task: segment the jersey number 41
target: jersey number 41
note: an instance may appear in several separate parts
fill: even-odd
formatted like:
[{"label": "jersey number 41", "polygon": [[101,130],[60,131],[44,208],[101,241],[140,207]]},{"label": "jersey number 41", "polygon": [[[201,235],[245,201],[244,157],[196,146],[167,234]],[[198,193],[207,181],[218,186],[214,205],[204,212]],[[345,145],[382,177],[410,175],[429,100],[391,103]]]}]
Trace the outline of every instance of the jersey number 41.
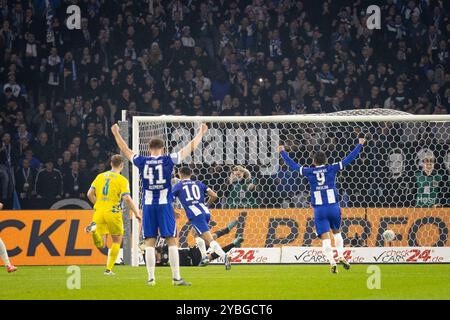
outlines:
[{"label": "jersey number 41", "polygon": [[[148,180],[150,185],[159,184],[164,184],[166,183],[166,179],[164,179],[163,174],[163,166],[164,165],[160,164],[154,167],[153,167],[146,165],[145,165],[143,173],[143,177]],[[157,180],[155,182],[155,175],[157,176]]]}]

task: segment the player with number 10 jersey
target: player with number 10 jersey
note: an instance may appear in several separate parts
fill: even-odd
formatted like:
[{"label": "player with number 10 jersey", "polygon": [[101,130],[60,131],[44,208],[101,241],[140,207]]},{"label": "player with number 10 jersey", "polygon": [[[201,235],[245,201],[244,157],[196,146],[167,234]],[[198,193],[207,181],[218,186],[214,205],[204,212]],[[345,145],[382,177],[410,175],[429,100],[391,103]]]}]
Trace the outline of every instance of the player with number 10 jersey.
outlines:
[{"label": "player with number 10 jersey", "polygon": [[[217,194],[200,181],[191,181],[192,171],[189,167],[183,167],[179,169],[178,174],[181,181],[174,186],[174,196],[178,198],[186,212],[187,218],[197,234],[196,241],[202,256],[202,266],[210,262],[207,256],[205,242],[209,245],[212,251],[217,254],[217,256],[224,259],[225,266],[226,270],[230,270],[231,266],[231,257],[225,253],[225,252],[210,232],[209,223],[211,215],[208,206],[218,199]],[[208,202],[205,204],[205,196],[208,195]]]},{"label": "player with number 10 jersey", "polygon": [[205,217],[204,222],[199,224],[192,224],[198,235],[200,235],[205,232],[209,230],[208,223],[210,219],[211,214],[208,208],[205,204],[205,196],[210,189],[204,184],[199,181],[193,181],[189,179],[183,179],[174,186],[174,196],[179,199],[184,209],[185,209],[186,215],[189,221],[195,220],[197,217],[201,216]]}]

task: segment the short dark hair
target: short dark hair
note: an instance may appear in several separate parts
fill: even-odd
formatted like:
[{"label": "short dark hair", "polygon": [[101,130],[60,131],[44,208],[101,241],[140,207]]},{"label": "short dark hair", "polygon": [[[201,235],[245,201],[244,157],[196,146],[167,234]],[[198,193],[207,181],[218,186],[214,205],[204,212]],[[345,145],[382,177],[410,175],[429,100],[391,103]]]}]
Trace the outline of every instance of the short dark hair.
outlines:
[{"label": "short dark hair", "polygon": [[318,151],[314,154],[313,158],[314,164],[317,165],[322,165],[326,164],[327,160],[326,154],[322,151]]},{"label": "short dark hair", "polygon": [[149,145],[150,149],[162,149],[164,146],[164,141],[162,139],[158,138],[152,138],[150,141]]},{"label": "short dark hair", "polygon": [[118,167],[125,162],[124,161],[124,160],[122,156],[118,155],[113,155],[111,158],[111,166],[114,167]]},{"label": "short dark hair", "polygon": [[189,167],[185,166],[183,167],[181,167],[178,171],[179,175],[185,177],[190,177],[192,175],[192,171]]}]

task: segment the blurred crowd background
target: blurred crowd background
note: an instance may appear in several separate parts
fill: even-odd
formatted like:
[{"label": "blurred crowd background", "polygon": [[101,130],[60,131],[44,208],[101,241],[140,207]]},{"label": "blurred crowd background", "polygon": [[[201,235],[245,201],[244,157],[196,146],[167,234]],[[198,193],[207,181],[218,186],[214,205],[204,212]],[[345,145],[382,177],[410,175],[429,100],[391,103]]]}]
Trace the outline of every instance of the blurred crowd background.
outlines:
[{"label": "blurred crowd background", "polygon": [[[117,150],[110,133],[110,125],[121,118],[121,110],[127,110],[129,115],[270,115],[323,113],[359,109],[385,108],[416,114],[450,114],[450,1],[426,0],[388,0],[384,1],[346,0],[138,0],[0,0],[0,166],[0,200],[9,203],[15,189],[24,208],[31,200],[42,199],[83,198],[96,174],[107,169],[109,156]],[[377,3],[381,9],[381,30],[366,29],[366,7]],[[70,30],[66,27],[67,7],[73,3],[81,8],[81,30]],[[227,178],[232,170],[225,168]]]}]

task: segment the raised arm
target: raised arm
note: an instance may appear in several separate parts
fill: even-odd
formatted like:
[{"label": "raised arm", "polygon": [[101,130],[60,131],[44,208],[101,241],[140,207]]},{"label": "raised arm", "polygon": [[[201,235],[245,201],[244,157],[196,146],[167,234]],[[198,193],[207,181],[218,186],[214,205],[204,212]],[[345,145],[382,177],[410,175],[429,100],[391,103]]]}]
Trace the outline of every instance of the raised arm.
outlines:
[{"label": "raised arm", "polygon": [[116,124],[114,124],[111,128],[111,130],[114,136],[116,142],[119,148],[126,158],[131,162],[132,162],[133,152],[128,146],[126,142],[123,139],[120,134],[119,126]]},{"label": "raised arm", "polygon": [[285,162],[289,167],[291,170],[300,171],[301,167],[301,166],[291,159],[286,151],[285,152],[284,146],[280,146],[279,145],[278,150],[281,156]]},{"label": "raised arm", "polygon": [[203,137],[207,131],[208,130],[208,126],[206,124],[202,124],[200,130],[191,142],[190,142],[184,147],[180,150],[179,155],[179,159],[180,163],[183,160],[193,152],[198,146],[201,142]]},{"label": "raised arm", "polygon": [[217,201],[218,197],[217,193],[212,190],[213,189],[208,188],[207,193],[208,197],[209,197],[207,202],[206,204],[208,207],[213,204],[213,203]]},{"label": "raised arm", "polygon": [[341,162],[343,167],[349,164],[355,160],[362,148],[365,142],[365,139],[363,138],[359,138],[359,142],[357,146],[353,149],[351,153],[346,156]]}]

